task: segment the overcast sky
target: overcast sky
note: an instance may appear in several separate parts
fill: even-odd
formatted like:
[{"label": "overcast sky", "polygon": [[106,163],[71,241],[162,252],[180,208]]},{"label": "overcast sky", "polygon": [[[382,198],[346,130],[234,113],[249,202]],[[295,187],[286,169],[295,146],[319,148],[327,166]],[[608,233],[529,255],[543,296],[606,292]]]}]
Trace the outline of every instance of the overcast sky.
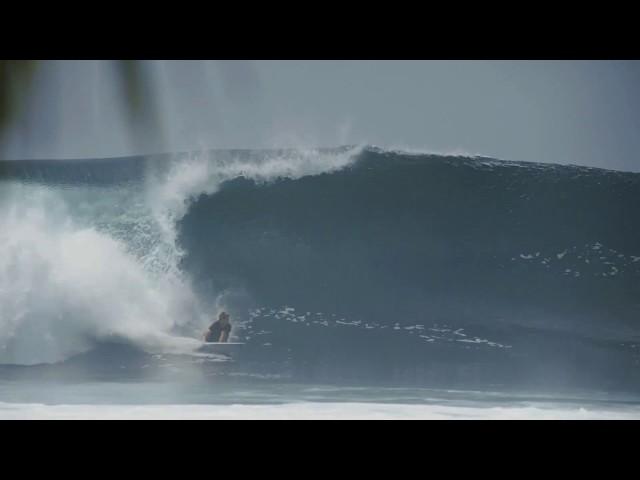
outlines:
[{"label": "overcast sky", "polygon": [[84,158],[127,155],[144,151],[181,151],[202,148],[235,148],[336,146],[342,144],[368,143],[382,146],[487,155],[503,159],[580,164],[640,172],[640,62],[508,61],[211,61],[143,62],[148,81],[146,87],[163,131],[159,138],[135,134],[125,120],[121,90],[111,62],[87,61],[52,61],[41,64],[28,105],[2,139],[1,158]]}]

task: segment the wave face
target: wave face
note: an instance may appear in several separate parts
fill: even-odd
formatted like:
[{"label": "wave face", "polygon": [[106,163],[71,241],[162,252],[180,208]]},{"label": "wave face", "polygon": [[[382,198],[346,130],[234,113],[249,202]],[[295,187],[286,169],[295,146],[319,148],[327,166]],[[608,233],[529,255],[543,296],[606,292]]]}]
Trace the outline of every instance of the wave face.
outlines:
[{"label": "wave face", "polygon": [[640,205],[640,175],[581,167],[514,162],[344,147],[330,150],[235,151],[104,160],[0,162],[0,363],[8,364],[59,362],[112,340],[124,341],[149,352],[184,352],[195,349],[200,331],[222,307],[230,311],[235,321],[234,337],[248,343],[247,365],[275,362],[295,377],[430,384],[443,382],[507,384],[517,382],[640,387],[640,228],[634,206]]}]

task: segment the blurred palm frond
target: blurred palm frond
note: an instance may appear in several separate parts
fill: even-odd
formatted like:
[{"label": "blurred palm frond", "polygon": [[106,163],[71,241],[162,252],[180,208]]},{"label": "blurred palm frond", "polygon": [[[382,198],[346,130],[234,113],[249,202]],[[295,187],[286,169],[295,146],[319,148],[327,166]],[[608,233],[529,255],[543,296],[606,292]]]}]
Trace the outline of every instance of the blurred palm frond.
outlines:
[{"label": "blurred palm frond", "polygon": [[38,61],[28,60],[0,60],[0,133],[6,128],[12,119],[16,116],[28,97],[28,93],[31,86],[34,74],[38,65]]},{"label": "blurred palm frond", "polygon": [[[34,60],[0,60],[0,135],[6,130],[9,125],[18,115],[27,102],[36,72],[42,61]],[[158,120],[154,114],[153,102],[144,88],[143,70],[140,61],[132,60],[121,60],[115,62],[118,76],[120,80],[128,116],[132,124],[139,125],[145,123],[151,127],[158,127]]]}]

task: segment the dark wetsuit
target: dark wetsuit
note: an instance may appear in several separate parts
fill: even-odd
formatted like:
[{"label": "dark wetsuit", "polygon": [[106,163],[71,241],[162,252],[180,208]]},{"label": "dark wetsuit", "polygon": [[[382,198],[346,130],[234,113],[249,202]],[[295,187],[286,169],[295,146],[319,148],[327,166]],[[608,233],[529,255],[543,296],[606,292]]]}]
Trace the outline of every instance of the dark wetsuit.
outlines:
[{"label": "dark wetsuit", "polygon": [[226,338],[227,340],[231,329],[231,324],[229,323],[223,326],[220,323],[220,321],[217,321],[212,324],[207,333],[205,339],[206,342],[219,342],[220,337],[222,332],[226,332]]}]

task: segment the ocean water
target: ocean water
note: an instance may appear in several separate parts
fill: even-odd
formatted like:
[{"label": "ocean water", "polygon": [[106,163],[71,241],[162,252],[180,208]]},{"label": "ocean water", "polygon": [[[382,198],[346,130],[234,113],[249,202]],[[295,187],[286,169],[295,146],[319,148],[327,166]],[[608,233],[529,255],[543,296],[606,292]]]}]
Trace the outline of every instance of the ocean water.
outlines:
[{"label": "ocean water", "polygon": [[[640,228],[633,206],[640,204],[640,174],[589,168],[345,146],[320,150],[216,151],[113,159],[0,161],[0,418],[637,418],[640,395]],[[232,341],[243,343],[222,353],[200,352],[202,332],[222,309],[232,314]]]}]

